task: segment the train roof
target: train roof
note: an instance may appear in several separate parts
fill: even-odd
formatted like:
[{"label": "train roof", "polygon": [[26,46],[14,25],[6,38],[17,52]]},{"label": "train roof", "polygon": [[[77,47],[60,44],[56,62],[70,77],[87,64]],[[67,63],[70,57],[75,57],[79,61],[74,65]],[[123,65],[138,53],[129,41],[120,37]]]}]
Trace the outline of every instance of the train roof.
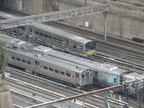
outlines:
[{"label": "train roof", "polygon": [[43,29],[43,30],[48,32],[52,34],[56,34],[56,35],[71,39],[72,40],[83,43],[87,43],[93,41],[89,39],[87,39],[85,38],[80,36],[69,33],[65,31],[60,30],[56,28],[46,25],[42,24],[34,24],[34,27],[41,29]]},{"label": "train roof", "polygon": [[110,64],[97,62],[92,60],[90,60],[76,56],[60,52],[52,50],[45,53],[49,54],[47,55],[57,58],[62,59],[76,63],[86,66],[90,67],[94,69],[104,71],[112,74],[119,75],[123,73],[127,72],[127,70],[120,68],[116,66]]},{"label": "train roof", "polygon": [[12,53],[24,56],[37,60],[42,61],[48,63],[52,65],[55,65],[62,68],[66,68],[68,70],[74,71],[78,73],[80,73],[87,69],[91,69],[88,67],[84,66],[73,63],[68,62],[66,61],[51,57],[47,55],[45,55],[38,53],[37,54],[33,52],[29,51],[14,50],[10,49],[7,51],[14,52]]},{"label": "train roof", "polygon": [[124,77],[129,79],[132,80],[143,78],[144,78],[144,75],[141,75],[137,73],[131,73],[124,75]]}]

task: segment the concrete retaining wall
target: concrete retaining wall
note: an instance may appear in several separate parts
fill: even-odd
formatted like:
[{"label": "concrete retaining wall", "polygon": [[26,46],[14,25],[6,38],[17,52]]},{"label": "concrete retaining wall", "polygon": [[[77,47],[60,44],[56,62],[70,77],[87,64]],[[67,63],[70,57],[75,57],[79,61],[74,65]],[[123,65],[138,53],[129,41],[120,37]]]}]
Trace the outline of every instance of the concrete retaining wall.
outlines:
[{"label": "concrete retaining wall", "polygon": [[[144,38],[144,22],[142,22],[138,20],[131,18],[123,17],[116,12],[119,12],[124,13],[131,16],[132,15],[136,16],[140,16],[142,18],[144,17],[144,13],[142,11],[130,9],[131,8],[126,8],[122,7],[112,6],[109,10],[115,12],[115,14],[108,14],[107,19],[107,33],[117,36],[132,39],[130,38],[135,37]],[[79,17],[67,19],[63,20],[74,25],[85,27],[85,22],[89,22],[90,26],[89,29],[91,29],[99,32],[103,32],[104,24],[103,18],[103,14],[95,14],[91,15],[88,15],[83,17]],[[68,6],[70,5],[60,3],[59,8],[60,10],[72,8],[75,6]],[[91,2],[90,2],[87,4],[95,4]],[[133,9],[133,6],[132,7]]]},{"label": "concrete retaining wall", "polygon": [[4,6],[15,9],[20,10],[22,10],[22,0],[1,0],[1,2]]},{"label": "concrete retaining wall", "polygon": [[23,0],[23,11],[30,13],[42,13],[43,5],[43,1],[41,0]]},{"label": "concrete retaining wall", "polygon": [[131,4],[135,3],[138,3],[144,6],[144,0],[120,0],[118,1]]}]

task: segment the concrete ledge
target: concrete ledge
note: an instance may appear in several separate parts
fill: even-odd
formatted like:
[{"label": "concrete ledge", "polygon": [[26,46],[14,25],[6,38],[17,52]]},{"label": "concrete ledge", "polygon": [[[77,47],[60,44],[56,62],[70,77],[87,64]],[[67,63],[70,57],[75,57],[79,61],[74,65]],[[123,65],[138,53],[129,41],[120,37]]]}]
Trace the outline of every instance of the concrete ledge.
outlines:
[{"label": "concrete ledge", "polygon": [[6,86],[2,87],[0,87],[0,108],[14,108],[13,105],[13,104],[10,92],[9,88]]},{"label": "concrete ledge", "polygon": [[0,87],[0,92],[4,92],[9,90],[9,88],[7,87]]}]

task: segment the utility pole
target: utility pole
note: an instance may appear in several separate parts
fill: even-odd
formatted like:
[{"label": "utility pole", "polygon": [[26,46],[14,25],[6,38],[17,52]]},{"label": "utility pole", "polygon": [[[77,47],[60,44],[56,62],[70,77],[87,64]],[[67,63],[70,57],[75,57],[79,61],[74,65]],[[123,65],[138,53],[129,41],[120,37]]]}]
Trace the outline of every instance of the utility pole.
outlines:
[{"label": "utility pole", "polygon": [[104,17],[104,40],[106,43],[107,40],[106,31],[107,27],[106,29],[107,24],[105,23],[107,23],[106,18],[107,20],[107,11],[103,13]]},{"label": "utility pole", "polygon": [[110,91],[107,92],[107,90],[104,95],[104,108],[110,108],[110,107],[107,97],[109,94],[108,92]]},{"label": "utility pole", "polygon": [[128,102],[128,93],[129,85],[127,84],[125,84],[123,85],[124,89],[124,101],[127,102]]}]

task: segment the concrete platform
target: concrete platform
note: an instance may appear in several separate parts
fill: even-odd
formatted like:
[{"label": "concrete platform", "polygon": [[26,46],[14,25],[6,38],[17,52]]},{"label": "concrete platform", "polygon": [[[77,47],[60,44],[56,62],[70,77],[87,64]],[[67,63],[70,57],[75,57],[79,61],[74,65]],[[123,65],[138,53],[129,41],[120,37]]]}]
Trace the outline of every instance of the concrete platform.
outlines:
[{"label": "concrete platform", "polygon": [[7,86],[4,86],[0,87],[0,108],[14,108],[13,106],[12,97],[11,99],[11,94],[8,87]]}]

